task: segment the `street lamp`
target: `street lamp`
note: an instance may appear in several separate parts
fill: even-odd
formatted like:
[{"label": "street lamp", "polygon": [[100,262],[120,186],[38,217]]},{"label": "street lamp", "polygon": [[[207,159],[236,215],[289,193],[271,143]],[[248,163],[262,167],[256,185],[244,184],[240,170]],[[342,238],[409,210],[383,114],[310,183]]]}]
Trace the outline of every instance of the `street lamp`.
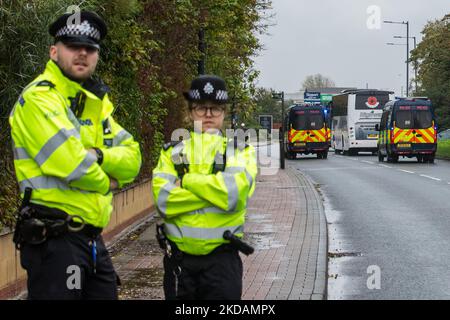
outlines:
[{"label": "street lamp", "polygon": [[383,21],[384,23],[395,24],[402,24],[406,25],[407,30],[406,31],[406,36],[407,42],[406,46],[407,51],[406,68],[406,95],[408,98],[409,94],[409,37],[409,21],[403,22],[405,21],[400,22],[390,21]]},{"label": "street lamp", "polygon": [[281,128],[280,133],[281,131],[279,142],[280,140],[280,167],[281,169],[285,169],[285,165],[284,144],[284,131],[283,127],[284,119],[284,91],[280,91],[282,92],[273,92],[272,95],[272,99],[277,100],[281,100]]},{"label": "street lamp", "polygon": [[[417,92],[417,64],[417,60],[414,61],[415,77],[415,84],[416,94]],[[414,48],[415,50],[417,46],[416,43],[416,37],[414,36],[408,38],[414,40]],[[406,37],[400,36],[394,36],[393,38],[402,39]]]}]

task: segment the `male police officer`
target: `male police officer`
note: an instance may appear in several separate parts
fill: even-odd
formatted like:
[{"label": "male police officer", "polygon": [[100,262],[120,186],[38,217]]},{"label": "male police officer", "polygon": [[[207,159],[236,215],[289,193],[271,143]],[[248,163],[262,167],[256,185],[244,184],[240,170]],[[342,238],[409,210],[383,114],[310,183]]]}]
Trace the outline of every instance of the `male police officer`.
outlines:
[{"label": "male police officer", "polygon": [[99,57],[100,42],[108,31],[103,20],[95,12],[78,12],[80,18],[77,25],[71,14],[63,14],[48,28],[55,41],[50,48],[50,58],[43,73],[24,89],[10,115],[16,174],[24,201],[16,228],[15,243],[21,250],[21,263],[28,275],[28,299],[117,299],[117,277],[107,250],[100,234],[109,221],[112,208],[112,190],[132,181],[139,171],[141,162],[140,146],[112,117],[113,106],[108,97],[109,88],[101,82],[92,79]]},{"label": "male police officer", "polygon": [[247,201],[254,191],[257,168],[254,148],[232,138],[228,139],[222,136],[221,131],[225,115],[225,104],[228,99],[225,83],[220,77],[204,75],[192,80],[190,91],[184,94],[189,103],[189,114],[194,123],[201,124],[201,128],[189,133],[189,138],[178,143],[174,142],[164,145],[157,167],[153,170],[153,193],[159,214],[164,218],[164,224],[159,233],[167,238],[167,247],[164,262],[165,273],[164,284],[166,299],[240,299],[242,292],[242,263],[238,251],[224,237],[224,232],[229,231],[236,237],[242,237],[245,218]]}]

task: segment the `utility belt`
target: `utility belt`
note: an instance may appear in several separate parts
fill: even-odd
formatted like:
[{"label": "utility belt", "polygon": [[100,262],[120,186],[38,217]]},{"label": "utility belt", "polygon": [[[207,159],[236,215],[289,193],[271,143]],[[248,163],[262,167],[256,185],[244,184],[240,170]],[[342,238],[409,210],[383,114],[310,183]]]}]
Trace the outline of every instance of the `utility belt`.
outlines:
[{"label": "utility belt", "polygon": [[[228,230],[223,233],[223,238],[230,241],[230,243],[225,243],[216,248],[211,252],[212,254],[227,251],[235,250],[239,251],[248,256],[254,252],[254,248],[240,239],[234,235],[231,231]],[[163,224],[156,224],[156,237],[158,241],[160,247],[164,252],[165,255],[170,259],[181,260],[186,253],[179,250],[175,243],[169,240],[165,234]]]},{"label": "utility belt", "polygon": [[[83,217],[69,214],[59,209],[31,203],[31,188],[26,188],[23,203],[17,215],[17,221],[13,239],[18,251],[24,243],[28,244],[37,245],[43,243],[49,238],[57,237],[65,234],[69,232],[80,232],[94,239],[101,235],[102,229],[84,223]],[[82,222],[74,221],[75,218]]]}]

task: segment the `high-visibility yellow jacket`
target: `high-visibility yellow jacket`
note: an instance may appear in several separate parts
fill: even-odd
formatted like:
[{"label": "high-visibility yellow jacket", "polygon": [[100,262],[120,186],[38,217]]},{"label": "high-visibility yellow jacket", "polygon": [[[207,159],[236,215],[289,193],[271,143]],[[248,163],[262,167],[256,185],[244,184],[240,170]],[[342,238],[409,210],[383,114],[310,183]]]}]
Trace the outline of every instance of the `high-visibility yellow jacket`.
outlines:
[{"label": "high-visibility yellow jacket", "polygon": [[[80,215],[88,224],[103,228],[108,224],[112,208],[112,194],[109,189],[110,177],[116,179],[120,186],[133,180],[140,170],[141,156],[139,145],[128,132],[123,129],[112,117],[113,106],[107,95],[108,87],[97,82],[85,83],[84,87],[64,76],[59,67],[51,59],[47,64],[45,71],[24,89],[12,111],[9,120],[13,142],[14,165],[22,197],[26,186],[33,189],[31,202],[62,210],[72,215]],[[103,163],[99,166],[96,158],[86,150],[95,147],[101,149],[104,156]]]},{"label": "high-visibility yellow jacket", "polygon": [[[181,251],[194,255],[205,255],[227,241],[223,239],[224,231],[229,230],[239,237],[243,237],[243,230],[245,219],[247,200],[254,193],[257,170],[255,151],[253,146],[235,146],[234,139],[228,140],[220,135],[190,132],[190,138],[175,145],[166,145],[161,152],[158,164],[153,171],[152,189],[158,213],[164,218],[164,227],[167,237],[176,244]],[[181,180],[181,187],[176,184],[182,170],[178,170],[182,163],[188,164],[188,169]],[[227,155],[224,170],[214,173],[214,163],[218,164],[223,163],[223,154]]]}]

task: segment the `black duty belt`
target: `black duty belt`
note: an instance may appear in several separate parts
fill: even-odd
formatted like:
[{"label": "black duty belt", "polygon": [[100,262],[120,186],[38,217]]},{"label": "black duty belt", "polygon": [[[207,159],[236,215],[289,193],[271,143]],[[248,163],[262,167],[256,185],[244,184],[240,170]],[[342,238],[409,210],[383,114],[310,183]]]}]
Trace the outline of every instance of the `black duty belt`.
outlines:
[{"label": "black duty belt", "polygon": [[[38,219],[42,218],[43,219],[59,219],[69,216],[65,211],[55,208],[51,208],[46,206],[35,204],[30,204],[30,206],[36,210],[36,218]],[[69,232],[78,232],[86,235],[93,238],[97,237],[102,233],[103,229],[92,225],[73,221],[69,223]],[[71,217],[76,217],[75,215]]]},{"label": "black duty belt", "polygon": [[[23,243],[34,244],[39,244],[44,242],[49,238],[57,237],[69,233],[67,232],[82,233],[95,240],[101,234],[102,229],[85,223],[82,217],[74,215],[70,215],[62,210],[28,202],[28,200],[26,205],[21,207],[19,212],[13,240],[19,250]],[[81,222],[74,221],[74,218],[78,218]]]}]

